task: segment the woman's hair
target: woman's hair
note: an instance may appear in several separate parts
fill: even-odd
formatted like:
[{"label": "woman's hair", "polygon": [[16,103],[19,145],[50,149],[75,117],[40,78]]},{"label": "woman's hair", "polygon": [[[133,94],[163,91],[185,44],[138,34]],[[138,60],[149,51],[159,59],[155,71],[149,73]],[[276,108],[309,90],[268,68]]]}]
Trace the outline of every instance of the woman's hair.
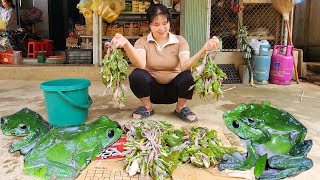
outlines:
[{"label": "woman's hair", "polygon": [[171,17],[169,12],[165,5],[159,4],[151,4],[149,8],[147,10],[146,18],[149,24],[151,23],[156,16],[161,15],[166,17],[169,23],[170,21],[171,23]]},{"label": "woman's hair", "polygon": [[[12,8],[15,8],[15,6],[12,1],[13,0],[5,0],[9,3],[10,3]],[[5,8],[3,7],[5,6],[1,5],[2,8]]]}]

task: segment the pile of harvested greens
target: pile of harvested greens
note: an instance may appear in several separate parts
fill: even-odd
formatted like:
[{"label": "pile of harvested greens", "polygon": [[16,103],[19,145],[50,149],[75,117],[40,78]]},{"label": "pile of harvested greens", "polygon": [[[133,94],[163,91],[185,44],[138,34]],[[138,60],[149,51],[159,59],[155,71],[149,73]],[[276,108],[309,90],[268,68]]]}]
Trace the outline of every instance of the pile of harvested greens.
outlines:
[{"label": "pile of harvested greens", "polygon": [[111,89],[113,93],[113,102],[114,106],[121,108],[124,106],[125,97],[123,81],[128,77],[128,62],[124,59],[123,54],[123,53],[120,49],[114,48],[114,46],[110,44],[106,44],[107,50],[107,52],[103,60],[101,70],[102,77],[102,81],[106,86],[106,90],[104,94],[106,94],[108,89]]},{"label": "pile of harvested greens", "polygon": [[140,179],[147,179],[151,176],[155,179],[163,179],[172,177],[173,172],[179,164],[192,162],[191,163],[198,167],[209,167],[217,164],[225,153],[235,152],[235,149],[228,147],[224,147],[221,141],[217,138],[217,134],[215,130],[208,130],[207,128],[197,127],[182,130],[175,129],[172,125],[162,121],[157,121],[146,120],[142,121],[133,121],[124,125],[123,128],[127,133],[127,142],[125,145],[125,150],[124,155],[126,156],[124,164],[124,168],[131,177],[140,172]]},{"label": "pile of harvested greens", "polygon": [[208,96],[212,97],[213,101],[217,101],[219,96],[223,94],[221,87],[222,81],[226,78],[227,78],[226,74],[214,63],[214,59],[217,53],[216,51],[211,51],[213,52],[208,53],[202,58],[197,61],[193,66],[191,70],[195,83],[194,87],[195,91],[194,92],[199,94],[200,96],[205,98]]}]

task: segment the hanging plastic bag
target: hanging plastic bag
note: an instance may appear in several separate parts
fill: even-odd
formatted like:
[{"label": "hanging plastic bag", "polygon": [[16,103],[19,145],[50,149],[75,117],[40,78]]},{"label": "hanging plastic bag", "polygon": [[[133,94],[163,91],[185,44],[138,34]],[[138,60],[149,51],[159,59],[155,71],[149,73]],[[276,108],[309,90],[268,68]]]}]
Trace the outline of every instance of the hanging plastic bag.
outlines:
[{"label": "hanging plastic bag", "polygon": [[108,22],[110,23],[116,20],[118,17],[121,11],[124,10],[125,6],[125,0],[98,0],[91,4],[91,6],[90,9],[95,12]]},{"label": "hanging plastic bag", "polygon": [[92,26],[93,22],[93,14],[91,10],[85,10],[83,13],[84,18],[86,19],[86,23],[91,24]]},{"label": "hanging plastic bag", "polygon": [[80,0],[80,1],[77,5],[77,7],[79,10],[83,15],[86,20],[86,24],[87,23],[92,25],[93,23],[93,14],[90,8],[92,4],[92,0]]},{"label": "hanging plastic bag", "polygon": [[80,0],[80,2],[78,3],[76,7],[79,9],[82,14],[83,12],[83,10],[90,10],[90,8],[92,4],[92,0]]}]

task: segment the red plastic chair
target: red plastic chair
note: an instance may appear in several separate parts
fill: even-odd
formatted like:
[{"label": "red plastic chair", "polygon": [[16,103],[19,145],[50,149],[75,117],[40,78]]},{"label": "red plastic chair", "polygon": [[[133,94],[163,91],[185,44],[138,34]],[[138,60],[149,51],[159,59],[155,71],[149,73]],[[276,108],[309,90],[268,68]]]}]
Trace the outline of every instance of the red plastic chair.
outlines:
[{"label": "red plastic chair", "polygon": [[47,41],[43,41],[39,44],[41,45],[40,50],[42,51],[46,51],[46,56],[52,56],[53,54],[52,46],[51,42]]},{"label": "red plastic chair", "polygon": [[30,41],[29,43],[28,41],[28,50],[27,57],[31,57],[36,58],[37,56],[36,52],[40,50],[41,50],[41,42]]}]

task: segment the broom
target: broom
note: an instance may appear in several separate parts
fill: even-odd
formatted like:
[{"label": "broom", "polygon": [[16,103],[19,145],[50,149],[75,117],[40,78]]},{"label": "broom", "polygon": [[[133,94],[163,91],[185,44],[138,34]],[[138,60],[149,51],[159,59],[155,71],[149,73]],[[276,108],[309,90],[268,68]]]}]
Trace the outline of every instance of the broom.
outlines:
[{"label": "broom", "polygon": [[[293,0],[272,0],[272,6],[280,12],[283,16],[288,32],[289,41],[289,45],[293,45],[291,34],[291,29],[289,23],[289,14],[293,8],[294,7],[294,3]],[[299,82],[298,74],[295,62],[293,62],[295,74],[295,77],[298,84]]]}]

